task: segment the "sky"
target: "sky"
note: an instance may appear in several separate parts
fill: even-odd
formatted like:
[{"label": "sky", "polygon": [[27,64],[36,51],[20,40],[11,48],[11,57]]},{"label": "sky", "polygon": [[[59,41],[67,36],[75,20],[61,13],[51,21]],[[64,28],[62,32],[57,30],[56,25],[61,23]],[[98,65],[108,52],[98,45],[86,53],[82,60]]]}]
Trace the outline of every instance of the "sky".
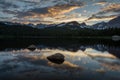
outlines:
[{"label": "sky", "polygon": [[0,0],[0,21],[6,21],[22,23],[27,24],[31,23],[33,24],[37,24],[41,23],[46,24],[55,24],[64,22],[77,21],[80,23],[84,22],[89,25],[91,25],[95,24],[99,22],[107,22],[112,19],[117,18],[115,17],[120,16],[120,0]]}]

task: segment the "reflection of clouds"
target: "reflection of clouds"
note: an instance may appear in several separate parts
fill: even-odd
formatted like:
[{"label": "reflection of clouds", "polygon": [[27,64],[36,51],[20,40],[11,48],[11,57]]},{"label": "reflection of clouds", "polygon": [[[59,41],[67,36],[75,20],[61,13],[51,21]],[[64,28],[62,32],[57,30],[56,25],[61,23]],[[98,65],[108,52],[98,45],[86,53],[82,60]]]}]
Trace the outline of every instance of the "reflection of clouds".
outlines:
[{"label": "reflection of clouds", "polygon": [[96,69],[95,71],[101,73],[105,73],[106,72],[105,69],[101,68],[100,69]]},{"label": "reflection of clouds", "polygon": [[101,65],[106,68],[110,70],[113,70],[120,71],[120,64],[118,65],[119,64],[109,63],[105,62],[107,63],[101,62]]},{"label": "reflection of clouds", "polygon": [[[91,48],[87,49],[86,48],[85,53],[89,56],[93,58],[93,59],[97,61],[104,67],[110,70],[118,70],[119,72],[120,68],[120,61],[119,63],[120,60],[118,59],[113,55],[107,52],[103,52],[97,51]],[[104,71],[103,69],[102,71]],[[99,73],[99,70],[98,71]],[[101,71],[101,70],[100,69],[100,71]]]},{"label": "reflection of clouds", "polygon": [[[35,79],[37,75],[38,76],[37,79],[45,78],[44,80],[49,80],[48,79],[46,79],[46,75],[52,75],[53,77],[53,79],[50,78],[50,80],[56,79],[58,79],[54,77],[56,76],[62,77],[62,79],[65,75],[70,76],[69,74],[72,74],[72,76],[76,77],[83,75],[83,77],[86,77],[86,75],[89,75],[93,77],[92,75],[96,76],[96,74],[101,76],[102,75],[97,73],[107,73],[107,69],[113,70],[117,72],[118,75],[120,68],[120,62],[118,63],[119,60],[115,59],[117,58],[114,58],[103,56],[102,57],[94,56],[96,58],[90,58],[92,57],[87,54],[91,54],[91,55],[95,53],[99,55],[100,54],[107,54],[108,56],[108,53],[106,52],[103,53],[95,50],[93,49],[88,49],[84,52],[80,50],[79,50],[76,52],[69,51],[65,50],[55,49],[51,49],[45,48],[47,49],[40,49],[42,50],[37,49],[34,51],[30,51],[26,49],[22,50],[11,51],[5,52],[0,52],[0,74],[14,76],[14,77],[16,80],[19,79],[24,80],[24,78],[31,79]],[[60,53],[64,55],[65,57],[65,61],[64,63],[59,65],[51,62],[46,59],[46,57],[52,55],[56,53]],[[93,74],[88,74],[90,73],[95,73]],[[111,75],[107,75],[107,77],[109,76]],[[114,77],[114,75],[111,76]],[[83,70],[85,71],[80,71]],[[84,73],[85,72],[87,73]],[[1,78],[1,75],[0,76]],[[8,77],[9,79],[9,76]]]},{"label": "reflection of clouds", "polygon": [[[84,67],[86,70],[86,68],[93,69],[100,68],[100,66],[98,62],[92,59],[90,58],[92,57],[90,57],[83,52],[82,50],[78,50],[77,52],[73,52],[65,50],[53,49],[43,49],[44,52],[45,50],[50,52],[46,53],[43,54],[47,56],[48,56],[52,55],[56,53],[60,53],[64,55],[65,57],[65,61],[66,61],[75,65],[78,65],[80,67]],[[69,67],[69,64],[68,65]]]},{"label": "reflection of clouds", "polygon": [[[46,66],[48,61],[48,65],[55,66],[59,66],[57,65],[56,65],[53,63],[50,62],[45,58],[56,53],[60,53],[64,55],[65,57],[65,61],[62,65],[62,66],[67,67],[76,67],[80,66],[81,68],[81,66],[92,68],[90,69],[97,67],[95,68],[100,67],[101,62],[99,63],[100,60],[106,61],[108,60],[109,61],[116,59],[115,60],[117,59],[114,55],[110,54],[107,52],[102,52],[94,50],[95,49],[87,48],[84,52],[80,50],[76,51],[78,52],[73,52],[65,50],[54,49],[50,49],[46,48],[47,49],[40,49],[42,50],[37,49],[34,51],[32,51],[32,52],[27,49],[21,50],[16,50],[15,52],[15,50],[11,52],[7,52],[14,55],[5,55],[5,57],[3,57],[0,59],[1,63],[3,61],[2,58],[4,58],[4,60],[8,60],[7,61],[11,59],[14,59],[15,57],[15,61],[17,59],[21,59],[18,61],[22,60],[20,61],[27,61],[32,63],[36,63],[40,65],[42,65],[42,61],[43,63],[45,60]],[[10,58],[5,58],[8,57]],[[110,60],[107,59],[112,59]]]},{"label": "reflection of clouds", "polygon": [[[50,49],[46,48],[46,49],[39,50],[39,49],[34,51],[34,53],[33,53],[26,51],[28,49],[22,50],[20,50],[19,54],[21,51],[25,53],[25,55],[23,56],[28,57],[34,60],[44,59],[45,60],[47,56],[48,56],[52,55],[56,53],[60,53],[64,55],[65,56],[65,60],[70,62],[74,64],[74,62],[76,66],[77,65],[86,64],[84,65],[90,64],[90,66],[92,61],[92,64],[100,64],[98,63],[94,60],[91,59],[91,56],[87,55],[89,54],[84,54],[87,53],[86,51],[84,52],[80,50],[76,51],[78,52],[73,52],[65,50],[54,49]],[[99,57],[97,56],[93,55],[95,56],[93,57]],[[100,52],[96,52],[96,54],[98,53]],[[90,51],[95,51],[93,50],[92,50]],[[89,53],[91,52],[87,52]],[[101,52],[100,54],[102,54]],[[100,58],[100,55],[99,56]]]},{"label": "reflection of clouds", "polygon": [[109,58],[115,59],[117,58],[113,55],[107,52],[102,52],[95,50],[91,48],[89,48],[85,50],[85,53],[90,56],[96,58],[96,57]]},{"label": "reflection of clouds", "polygon": [[52,55],[56,53],[60,53],[64,55],[65,57],[65,63],[63,65],[64,67],[68,66],[66,67],[75,67],[77,64],[80,68],[84,63],[84,67],[87,67],[85,65],[91,64],[91,62],[93,62],[92,65],[94,62],[95,65],[99,63],[96,63],[96,61],[92,60],[90,57],[85,54],[84,53],[84,52],[80,50],[76,52],[67,51],[67,50],[52,49],[49,49],[45,48],[47,49],[43,49],[41,50],[37,49],[34,51],[32,51],[32,52],[26,49],[22,50],[19,50],[11,52],[12,53],[18,58],[23,61],[27,61],[31,63],[35,63],[36,65],[36,63],[40,65],[42,65],[42,62],[46,61],[45,62],[49,61],[45,58],[48,56]]},{"label": "reflection of clouds", "polygon": [[114,70],[117,71],[115,70],[120,71],[120,63],[118,59],[97,59],[98,62],[100,62],[102,66],[109,70]]},{"label": "reflection of clouds", "polygon": [[83,68],[79,66],[67,61],[66,61],[62,64],[57,64],[49,62],[48,61],[48,65],[56,68],[65,69],[78,69],[79,70]]}]

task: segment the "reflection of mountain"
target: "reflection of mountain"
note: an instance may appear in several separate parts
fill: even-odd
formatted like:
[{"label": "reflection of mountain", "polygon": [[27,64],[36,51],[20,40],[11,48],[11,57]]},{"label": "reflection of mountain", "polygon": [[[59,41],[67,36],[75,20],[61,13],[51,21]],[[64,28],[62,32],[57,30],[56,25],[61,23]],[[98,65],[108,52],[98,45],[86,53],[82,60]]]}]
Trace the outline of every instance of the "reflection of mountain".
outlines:
[{"label": "reflection of mountain", "polygon": [[116,27],[120,28],[120,16],[108,22],[108,25],[112,27]]},{"label": "reflection of mountain", "polygon": [[13,39],[2,39],[4,40],[0,40],[0,44],[4,46],[0,46],[0,49],[3,50],[10,50],[17,49],[26,48],[30,45],[32,44],[36,45],[37,48],[41,49],[46,48],[55,49],[59,49],[73,51],[78,51],[79,49],[84,51],[87,48],[92,48],[102,52],[107,51],[111,53],[112,54],[117,55],[115,56],[120,57],[120,50],[119,52],[120,48],[120,41],[114,42],[116,41],[108,40],[105,39],[103,40],[95,39],[97,40],[91,39],[15,39],[17,40]]},{"label": "reflection of mountain", "polygon": [[108,49],[108,53],[109,52],[120,58],[120,48],[114,48],[112,47]]}]

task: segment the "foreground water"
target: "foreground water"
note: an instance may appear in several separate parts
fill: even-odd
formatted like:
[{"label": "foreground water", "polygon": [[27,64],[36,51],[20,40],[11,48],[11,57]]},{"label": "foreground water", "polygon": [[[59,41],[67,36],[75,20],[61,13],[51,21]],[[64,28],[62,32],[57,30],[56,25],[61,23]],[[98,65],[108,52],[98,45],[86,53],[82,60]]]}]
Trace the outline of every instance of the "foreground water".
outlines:
[{"label": "foreground water", "polygon": [[[0,47],[0,80],[63,80],[67,79],[72,80],[120,80],[120,54],[120,41],[105,40],[78,39],[1,39],[0,42],[1,46]],[[56,53],[60,53],[65,56],[65,61],[61,64],[57,64],[52,62],[47,59],[48,56],[56,54]],[[32,51],[26,48],[31,45],[36,45],[36,50]]]}]

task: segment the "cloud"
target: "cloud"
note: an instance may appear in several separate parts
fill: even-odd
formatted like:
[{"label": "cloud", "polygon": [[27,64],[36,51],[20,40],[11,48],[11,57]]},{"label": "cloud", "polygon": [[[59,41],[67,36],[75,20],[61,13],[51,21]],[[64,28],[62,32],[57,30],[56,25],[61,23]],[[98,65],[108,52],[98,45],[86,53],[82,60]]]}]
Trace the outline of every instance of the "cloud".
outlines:
[{"label": "cloud", "polygon": [[9,2],[5,0],[0,0],[0,8],[2,9],[6,9],[11,7],[12,8],[18,8],[20,7],[15,4],[10,2]]},{"label": "cloud", "polygon": [[103,13],[114,12],[118,12],[116,13],[120,12],[120,4],[110,4],[110,5],[102,9],[103,10],[99,13],[102,14],[102,13],[105,14]]},{"label": "cloud", "polygon": [[108,16],[99,16],[93,15],[86,20],[86,21],[90,21],[88,20],[92,21],[103,20],[109,20],[114,18],[118,16],[114,15]]},{"label": "cloud", "polygon": [[21,15],[17,15],[21,17],[27,17],[25,16],[24,15],[24,14],[28,14],[28,18],[30,15],[30,18],[32,14],[32,16],[41,17],[46,17],[44,16],[48,17],[52,17],[62,14],[69,12],[80,7],[81,6],[76,5],[65,4],[61,5],[57,5],[50,7],[40,8],[36,8],[26,11],[28,12],[23,12],[23,16]]},{"label": "cloud", "polygon": [[61,17],[56,19],[55,22],[59,23],[64,22],[68,22],[75,21],[82,22],[88,18],[84,16],[77,16],[80,14],[77,14],[73,13],[75,14],[65,15],[61,18]]},{"label": "cloud", "polygon": [[86,17],[83,17],[79,18],[73,18],[61,20],[56,20],[55,22],[59,23],[66,22],[76,21],[81,23],[82,22],[86,19]]},{"label": "cloud", "polygon": [[100,1],[95,3],[94,5],[100,5],[104,6],[107,2],[108,1],[102,0]]},{"label": "cloud", "polygon": [[120,15],[120,4],[111,4],[109,5],[108,6],[101,9],[101,11],[97,12],[99,13],[94,14],[85,21],[91,21],[104,20],[110,20]]},{"label": "cloud", "polygon": [[18,18],[24,18],[25,20],[29,20],[30,18],[35,19],[37,18],[38,19],[39,17],[40,23],[42,19],[42,22],[53,22],[55,20],[59,20],[65,18],[66,15],[65,14],[70,12],[71,11],[81,7],[82,6],[84,5],[82,4],[78,4],[80,5],[76,4],[72,5],[74,4],[70,5],[72,4],[63,4],[61,5],[57,5],[49,7],[39,8],[34,8],[29,10],[25,12],[18,12],[16,16]]},{"label": "cloud", "polygon": [[68,13],[78,8],[80,8],[84,6],[86,4],[82,2],[77,0],[76,1],[72,0],[68,1],[70,0],[64,0],[66,1],[60,0],[59,1],[53,0],[44,0],[46,1],[38,0],[19,0],[21,1],[15,0],[11,1],[5,0],[0,0],[0,4],[1,10],[0,10],[1,12],[6,14],[9,15],[13,15],[14,19],[13,17],[13,21],[23,22],[27,22],[28,21],[33,22],[29,20],[34,19],[34,23],[36,19],[36,22],[38,22],[38,18],[40,22],[53,22],[55,19],[55,21],[57,20],[58,21],[66,18],[67,19],[74,18],[75,20],[76,16],[74,15],[66,15],[66,13]]},{"label": "cloud", "polygon": [[9,10],[2,10],[3,13],[12,14],[16,15],[18,12]]},{"label": "cloud", "polygon": [[42,1],[40,0],[21,0],[22,2],[31,3],[37,3]]}]

